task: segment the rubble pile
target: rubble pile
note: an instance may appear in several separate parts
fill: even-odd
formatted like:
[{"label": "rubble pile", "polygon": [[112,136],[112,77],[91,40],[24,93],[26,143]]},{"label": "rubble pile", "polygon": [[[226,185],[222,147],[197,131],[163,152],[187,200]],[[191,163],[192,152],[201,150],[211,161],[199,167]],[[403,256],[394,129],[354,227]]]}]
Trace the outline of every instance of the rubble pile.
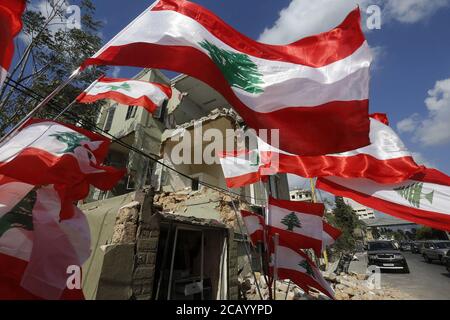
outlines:
[{"label": "rubble pile", "polygon": [[[333,273],[324,273],[324,277],[331,285],[335,291],[335,296],[336,300],[406,300],[411,298],[398,290],[389,288],[377,289],[372,289],[368,281],[368,275],[364,274],[346,274],[336,275]],[[319,292],[310,291],[308,294],[294,284],[287,281],[277,281],[276,288],[276,300],[328,300],[329,298]],[[260,300],[253,274],[249,274],[243,278],[239,276],[239,285],[247,300]],[[256,272],[256,278],[259,284],[264,300],[269,300],[268,286],[264,277],[260,273]]]},{"label": "rubble pile", "polygon": [[348,274],[342,273],[339,275],[332,273],[324,273],[324,277],[331,285],[335,291],[335,296],[337,300],[403,300],[410,299],[409,296],[395,289],[387,288],[377,289],[368,281],[369,275],[367,274],[358,274],[354,273]]},{"label": "rubble pile", "polygon": [[[328,299],[327,297],[317,292],[317,293],[310,292],[310,294],[307,294],[295,284],[289,281],[276,281],[276,300],[315,300]],[[249,300],[260,300],[260,298],[254,278],[252,274],[249,274],[243,278],[239,276],[239,284],[241,291],[244,295],[244,299]],[[262,276],[259,272],[255,272],[256,278],[260,288],[260,290],[264,300],[269,300],[269,289],[266,281],[264,276]]]}]

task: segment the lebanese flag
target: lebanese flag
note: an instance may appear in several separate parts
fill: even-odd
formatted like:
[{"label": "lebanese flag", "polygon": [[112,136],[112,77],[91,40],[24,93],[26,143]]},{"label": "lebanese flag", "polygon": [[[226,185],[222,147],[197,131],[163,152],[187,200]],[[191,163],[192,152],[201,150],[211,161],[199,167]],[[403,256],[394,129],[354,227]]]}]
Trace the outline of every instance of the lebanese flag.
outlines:
[{"label": "lebanese flag", "polygon": [[415,162],[412,156],[396,133],[389,127],[387,118],[385,114],[373,114],[370,119],[370,135],[371,145],[362,148],[342,153],[308,157],[295,155],[276,148],[263,141],[262,139],[258,139],[258,147],[261,157],[263,163],[276,173],[289,173],[309,178],[327,176],[332,176],[348,178],[365,178],[373,180],[380,183],[397,183],[405,180],[423,169]]},{"label": "lebanese flag", "polygon": [[22,15],[26,7],[26,0],[2,0],[0,3],[0,71],[0,88],[1,88],[6,77],[14,55],[14,38],[18,35],[22,28]]},{"label": "lebanese flag", "polygon": [[[334,292],[327,281],[323,277],[320,271],[311,259],[304,253],[299,250],[294,250],[283,244],[280,237],[280,244],[275,248],[276,252],[272,256],[272,261],[276,264],[277,268],[278,279],[289,279],[301,288],[306,292],[310,292],[311,287],[325,294],[332,299],[334,299]],[[271,269],[273,275],[273,266]]]},{"label": "lebanese flag", "polygon": [[265,226],[264,218],[258,214],[243,210],[241,210],[241,214],[249,236],[250,236],[252,242],[255,247],[258,242],[263,242],[264,240],[264,224]]},{"label": "lebanese flag", "polygon": [[186,74],[201,80],[219,92],[253,129],[280,129],[281,149],[295,154],[308,155],[320,155],[353,150],[369,144],[369,122],[368,117],[370,68],[372,57],[369,46],[361,29],[359,8],[352,11],[340,25],[330,31],[302,39],[287,45],[270,45],[257,42],[238,32],[208,10],[190,1],[178,0],[161,0],[144,12],[92,57],[83,62],[82,68],[92,65],[120,65],[164,69]]},{"label": "lebanese flag", "polygon": [[219,159],[224,175],[227,187],[230,188],[237,188],[256,183],[262,180],[260,169],[263,165],[260,160],[259,154],[257,150],[252,150],[249,151],[222,152],[218,154]]},{"label": "lebanese flag", "polygon": [[109,78],[102,76],[81,94],[77,97],[77,101],[81,103],[92,103],[102,99],[110,99],[122,104],[130,106],[131,105],[144,107],[148,112],[153,113],[157,108],[162,106],[165,101],[170,99],[172,95],[172,91],[171,87],[161,84],[138,80],[117,78]]},{"label": "lebanese flag", "polygon": [[347,179],[335,177],[319,178],[317,182],[317,188],[339,196],[350,198],[359,203],[366,206],[401,219],[443,230],[450,231],[450,177],[442,173],[435,169],[430,169],[424,168],[422,172],[415,175],[406,181],[395,184],[381,184],[365,179]]},{"label": "lebanese flag", "polygon": [[295,250],[312,248],[319,257],[321,255],[323,231],[323,221],[322,219],[325,209],[324,205],[320,203],[313,203],[293,201],[281,200],[275,199],[271,197],[269,200],[269,221],[268,226],[270,235],[279,234],[281,238],[285,241],[285,245]]},{"label": "lebanese flag", "polygon": [[341,236],[342,232],[342,231],[334,227],[330,224],[324,221],[323,224],[323,229],[322,246],[322,250],[323,252],[326,248],[326,247],[330,246],[335,243],[336,240]]},{"label": "lebanese flag", "polygon": [[67,271],[68,266],[81,266],[88,258],[90,254],[90,233],[88,224],[85,216],[79,209],[69,202],[63,201],[59,192],[52,185],[40,188],[0,175],[0,300],[31,300],[40,299],[59,300],[81,300],[85,297],[80,289],[68,290],[67,285],[68,276]]},{"label": "lebanese flag", "polygon": [[111,141],[102,136],[82,128],[49,120],[31,119],[18,134],[0,146],[0,174],[37,186],[53,184],[60,185],[72,188],[71,192],[80,193],[76,196],[81,200],[88,195],[90,185],[102,190],[111,190],[123,176],[125,171],[102,165],[107,155],[109,146]]}]

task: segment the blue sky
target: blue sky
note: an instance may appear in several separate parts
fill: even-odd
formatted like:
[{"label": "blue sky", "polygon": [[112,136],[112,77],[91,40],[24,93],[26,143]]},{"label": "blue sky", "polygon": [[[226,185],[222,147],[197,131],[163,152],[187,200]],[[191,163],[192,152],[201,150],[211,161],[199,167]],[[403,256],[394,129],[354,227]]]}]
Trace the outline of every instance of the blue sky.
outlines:
[{"label": "blue sky", "polygon": [[[384,112],[388,114],[392,127],[396,129],[409,149],[416,155],[417,160],[450,174],[450,43],[449,39],[450,21],[450,0],[301,0],[196,0],[194,1],[210,9],[239,31],[254,39],[272,43],[286,43],[307,35],[325,31],[338,24],[349,10],[359,3],[363,11],[370,5],[378,5],[382,11],[382,24],[380,30],[365,31],[369,42],[374,49],[376,60],[372,73],[371,94],[371,112]],[[97,19],[104,21],[105,25],[101,33],[105,43],[151,4],[151,1],[135,0],[92,0],[97,8]],[[130,76],[136,73],[136,69],[121,68],[113,69],[109,72],[119,76]],[[32,0],[35,4],[45,0]]]}]

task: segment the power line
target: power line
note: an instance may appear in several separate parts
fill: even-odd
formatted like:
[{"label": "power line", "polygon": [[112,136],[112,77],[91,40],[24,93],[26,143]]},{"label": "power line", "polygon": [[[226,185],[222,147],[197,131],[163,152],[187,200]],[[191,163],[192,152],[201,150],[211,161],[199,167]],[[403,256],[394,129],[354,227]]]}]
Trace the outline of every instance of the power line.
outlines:
[{"label": "power line", "polygon": [[[124,142],[119,138],[100,128],[95,124],[89,120],[82,118],[71,111],[65,111],[65,117],[71,120],[78,122],[80,121],[95,129],[97,134],[106,135],[111,138],[112,142],[117,143],[129,150],[137,153],[153,161],[189,180],[197,182],[201,185],[221,193],[228,195],[232,194],[236,196],[261,201],[264,199],[258,199],[250,196],[244,195],[212,185],[208,183],[193,178],[175,169],[155,158],[156,155],[150,155]],[[38,102],[45,97],[31,89],[12,79],[7,77],[4,84],[9,86],[30,97]],[[59,114],[64,108],[51,101],[48,106]]]}]

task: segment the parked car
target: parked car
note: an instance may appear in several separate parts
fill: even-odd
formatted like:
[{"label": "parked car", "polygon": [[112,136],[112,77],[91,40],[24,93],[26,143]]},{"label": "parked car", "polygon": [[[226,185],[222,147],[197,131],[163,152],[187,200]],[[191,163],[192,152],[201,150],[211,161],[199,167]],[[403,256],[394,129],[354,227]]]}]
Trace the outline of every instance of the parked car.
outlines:
[{"label": "parked car", "polygon": [[403,251],[411,251],[411,242],[407,241],[402,241],[400,244],[400,250]]},{"label": "parked car", "polygon": [[406,273],[409,273],[409,268],[406,259],[393,243],[392,241],[386,240],[382,240],[378,241],[372,241],[368,242],[368,266],[374,265],[381,269],[402,270]]},{"label": "parked car", "polygon": [[447,270],[450,274],[450,250],[449,250],[444,258],[444,260],[446,267]]},{"label": "parked car", "polygon": [[419,246],[419,252],[422,256],[423,254],[423,252],[425,248],[425,244],[430,242],[432,240],[428,240],[426,241],[422,241]]},{"label": "parked car", "polygon": [[421,241],[414,241],[411,245],[411,252],[415,254],[416,254],[420,253],[420,247],[423,242]]},{"label": "parked car", "polygon": [[450,243],[445,241],[430,241],[425,243],[424,242],[424,247],[422,255],[427,262],[430,263],[434,260],[438,260],[439,262],[444,263],[444,258],[447,254],[450,249]]}]

